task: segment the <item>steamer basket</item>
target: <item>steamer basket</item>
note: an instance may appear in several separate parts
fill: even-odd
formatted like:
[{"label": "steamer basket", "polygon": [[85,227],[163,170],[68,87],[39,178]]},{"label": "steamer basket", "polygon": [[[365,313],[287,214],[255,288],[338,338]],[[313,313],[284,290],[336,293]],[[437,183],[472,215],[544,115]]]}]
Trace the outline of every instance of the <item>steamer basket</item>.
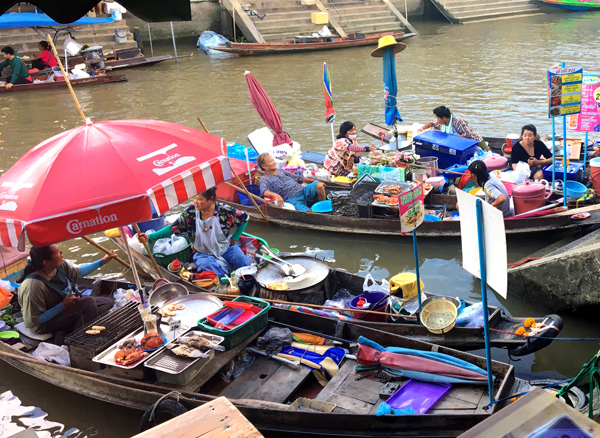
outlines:
[{"label": "steamer basket", "polygon": [[[422,306],[421,320],[426,329],[435,334],[443,334],[448,332],[455,326],[457,315],[457,307],[453,302],[443,297],[436,297],[429,302]],[[440,314],[443,311],[443,321],[440,321]]]}]

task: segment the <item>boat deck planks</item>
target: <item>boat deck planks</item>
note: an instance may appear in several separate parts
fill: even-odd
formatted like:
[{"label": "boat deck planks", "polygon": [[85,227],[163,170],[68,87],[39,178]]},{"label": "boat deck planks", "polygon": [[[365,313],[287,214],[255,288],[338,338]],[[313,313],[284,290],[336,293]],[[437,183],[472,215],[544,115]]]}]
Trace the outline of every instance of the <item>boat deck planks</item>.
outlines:
[{"label": "boat deck planks", "polygon": [[202,406],[196,408],[151,429],[136,435],[131,438],[161,438],[167,436],[182,438],[227,438],[231,437],[244,438],[257,438],[263,436],[241,413],[226,397],[221,397]]},{"label": "boat deck planks", "polygon": [[231,399],[246,398],[269,401],[280,403],[285,403],[297,389],[308,377],[312,373],[311,369],[303,365],[295,369],[276,361],[262,356],[258,356],[250,367],[246,370],[223,391],[218,395],[227,397]]}]

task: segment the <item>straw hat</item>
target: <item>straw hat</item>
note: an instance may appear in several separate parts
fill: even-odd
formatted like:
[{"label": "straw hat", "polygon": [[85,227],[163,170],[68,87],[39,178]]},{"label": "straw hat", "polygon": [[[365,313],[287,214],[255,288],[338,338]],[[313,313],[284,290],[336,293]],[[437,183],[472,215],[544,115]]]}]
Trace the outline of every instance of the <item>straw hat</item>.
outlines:
[{"label": "straw hat", "polygon": [[383,57],[383,51],[385,47],[392,47],[394,51],[394,55],[400,52],[406,48],[406,46],[404,43],[398,42],[395,40],[394,36],[390,35],[385,35],[387,36],[381,37],[378,41],[378,48],[372,51],[371,54],[372,57]]}]

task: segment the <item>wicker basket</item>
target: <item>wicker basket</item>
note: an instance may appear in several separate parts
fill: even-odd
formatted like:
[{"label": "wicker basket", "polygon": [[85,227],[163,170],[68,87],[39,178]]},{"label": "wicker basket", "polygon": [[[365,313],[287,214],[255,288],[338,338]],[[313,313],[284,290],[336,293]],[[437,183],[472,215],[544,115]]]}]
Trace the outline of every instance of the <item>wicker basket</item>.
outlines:
[{"label": "wicker basket", "polygon": [[421,316],[421,320],[424,326],[431,332],[435,334],[442,334],[450,331],[456,324],[457,313],[457,308],[453,302],[443,297],[436,297],[422,307]]},{"label": "wicker basket", "polygon": [[166,254],[158,252],[154,252],[153,248],[156,242],[157,241],[151,241],[151,247],[152,253],[158,265],[166,267],[175,260],[179,260],[182,264],[184,263],[193,262],[193,257],[192,244],[186,234],[183,235],[188,243],[188,246],[184,249],[178,252],[171,254]]},{"label": "wicker basket", "polygon": [[267,326],[268,322],[268,312],[271,305],[267,302],[257,298],[245,296],[239,296],[232,301],[250,303],[262,309],[255,317],[236,327],[230,330],[218,330],[208,323],[207,318],[201,319],[198,323],[199,330],[220,336],[224,338],[222,345],[228,350],[238,345]]}]

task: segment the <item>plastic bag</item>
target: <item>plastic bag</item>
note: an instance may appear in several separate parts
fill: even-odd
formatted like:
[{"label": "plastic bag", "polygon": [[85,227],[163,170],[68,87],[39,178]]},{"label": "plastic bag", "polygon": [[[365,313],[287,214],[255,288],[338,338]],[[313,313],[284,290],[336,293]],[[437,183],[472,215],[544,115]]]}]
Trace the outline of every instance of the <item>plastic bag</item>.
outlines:
[{"label": "plastic bag", "polygon": [[364,281],[363,286],[363,292],[382,292],[389,295],[390,289],[389,282],[385,279],[381,280],[381,284],[378,284],[376,280],[370,275],[372,274],[367,274]]},{"label": "plastic bag", "polygon": [[89,78],[90,76],[87,72],[75,68],[74,67],[69,75],[70,80],[71,79],[80,79]]},{"label": "plastic bag", "polygon": [[48,362],[56,363],[60,365],[70,366],[71,365],[69,356],[68,347],[64,345],[60,347],[56,345],[44,342],[41,342],[36,349],[32,354],[33,357],[40,360],[44,360]]},{"label": "plastic bag", "polygon": [[229,383],[236,378],[254,362],[256,356],[253,354],[245,351],[229,362],[221,371],[221,378],[227,383]]},{"label": "plastic bag", "polygon": [[481,302],[465,307],[458,315],[456,321],[456,326],[467,327],[481,327],[484,323],[484,319],[483,304]]},{"label": "plastic bag", "polygon": [[341,308],[349,308],[349,302],[355,297],[350,292],[343,288],[337,291],[331,300],[327,300],[324,304],[324,306],[334,307]]},{"label": "plastic bag", "polygon": [[516,184],[520,184],[524,182],[531,175],[531,170],[528,164],[524,162],[518,162],[515,169],[504,172],[502,172],[500,178],[502,181],[511,182]]},{"label": "plastic bag", "polygon": [[183,250],[187,248],[189,244],[188,243],[184,236],[173,235],[171,238],[171,254],[176,253]]},{"label": "plastic bag", "polygon": [[146,254],[146,252],[143,244],[138,240],[137,235],[132,236],[134,237],[127,237],[127,240],[129,247],[135,251],[140,254]]},{"label": "plastic bag", "polygon": [[16,289],[12,285],[9,281],[4,280],[0,279],[0,288],[2,288],[6,290],[11,293],[14,293]]},{"label": "plastic bag", "polygon": [[349,191],[341,191],[335,192],[335,191],[330,193],[327,197],[331,200],[332,204],[332,213],[333,215],[349,217],[359,217],[359,211],[357,202],[355,198],[351,195]]},{"label": "plastic bag", "polygon": [[114,308],[119,308],[125,305],[130,302],[134,302],[139,303],[140,301],[139,291],[137,290],[129,289],[127,290],[119,288],[114,293]]},{"label": "plastic bag", "polygon": [[166,254],[171,254],[171,238],[161,238],[156,241],[152,249],[153,254],[159,253]]}]

